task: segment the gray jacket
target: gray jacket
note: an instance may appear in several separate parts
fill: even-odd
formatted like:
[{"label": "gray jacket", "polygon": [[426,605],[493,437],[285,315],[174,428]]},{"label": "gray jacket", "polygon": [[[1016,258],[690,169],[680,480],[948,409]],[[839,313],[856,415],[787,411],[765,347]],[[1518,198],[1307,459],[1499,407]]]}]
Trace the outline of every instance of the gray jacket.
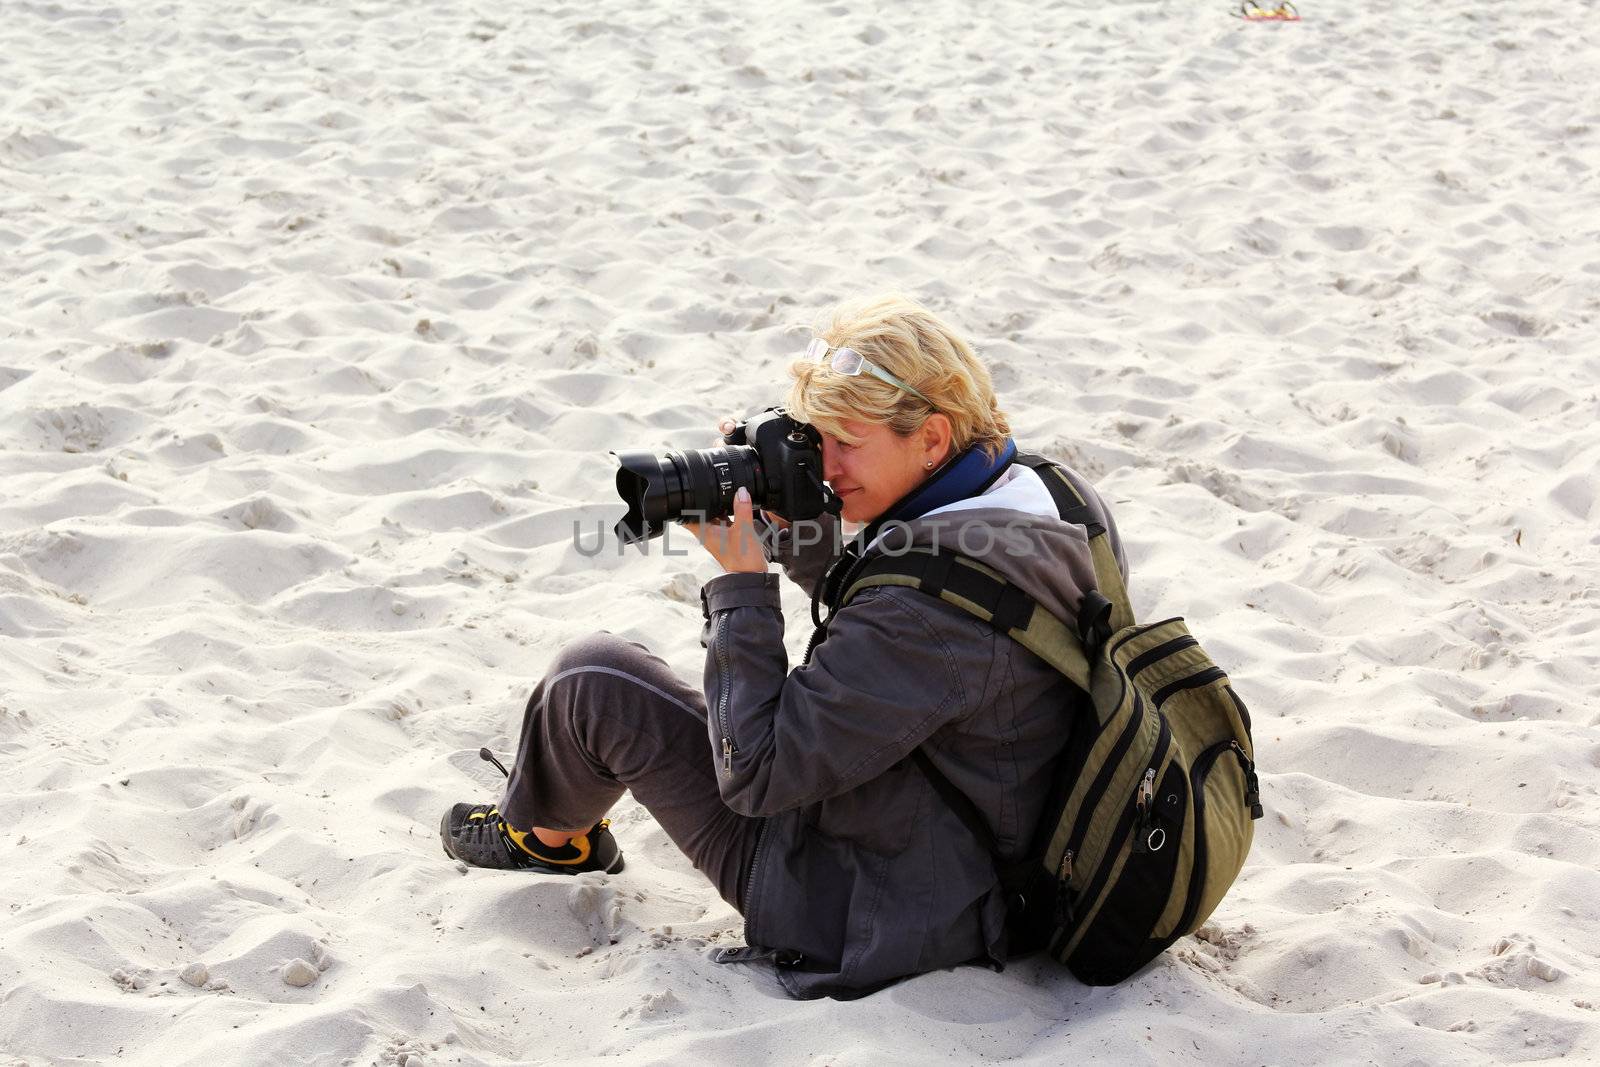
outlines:
[{"label": "gray jacket", "polygon": [[[725,954],[731,960],[776,956],[781,983],[793,997],[862,995],[901,977],[967,962],[1003,963],[1005,910],[992,856],[907,757],[918,745],[985,816],[1001,855],[1014,859],[1028,847],[1046,800],[1050,770],[1067,739],[1076,690],[1060,674],[1015,642],[967,613],[913,589],[876,587],[863,592],[833,617],[810,662],[789,671],[777,574],[728,573],[708,581],[702,594],[707,616],[705,687],[709,729],[723,800],[737,813],[766,817],[745,886],[746,951]],[[1037,475],[1018,464],[983,496],[913,521],[885,540],[880,552],[937,543],[986,562],[1070,623],[1083,593],[1094,585],[1084,528],[1060,522]],[[786,530],[768,553],[809,594],[834,555],[835,538],[799,548]],[[1108,529],[1125,575],[1127,567],[1114,523],[1091,485],[1068,472]]]}]

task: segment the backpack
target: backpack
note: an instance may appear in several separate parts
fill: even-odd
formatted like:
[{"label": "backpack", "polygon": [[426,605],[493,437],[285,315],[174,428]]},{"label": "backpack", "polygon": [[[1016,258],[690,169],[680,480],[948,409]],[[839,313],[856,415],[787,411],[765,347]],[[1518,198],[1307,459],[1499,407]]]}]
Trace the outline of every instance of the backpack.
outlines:
[{"label": "backpack", "polygon": [[[838,606],[871,585],[914,586],[990,623],[1056,668],[1081,690],[1072,736],[1052,776],[1052,792],[1031,846],[1017,862],[996,861],[1007,902],[1009,955],[1044,949],[1087,985],[1111,985],[1127,979],[1208,919],[1242,868],[1253,838],[1253,821],[1262,816],[1248,711],[1223,670],[1207,655],[1181,619],[1136,625],[1107,533],[1060,467],[1036,455],[1019,454],[1015,460],[1035,470],[1050,490],[1063,521],[1086,526],[1098,589],[1084,595],[1074,629],[984,564],[951,552],[924,548],[864,560],[852,573]],[[942,774],[920,748],[911,755],[938,791],[993,853],[994,837],[973,803]]]}]

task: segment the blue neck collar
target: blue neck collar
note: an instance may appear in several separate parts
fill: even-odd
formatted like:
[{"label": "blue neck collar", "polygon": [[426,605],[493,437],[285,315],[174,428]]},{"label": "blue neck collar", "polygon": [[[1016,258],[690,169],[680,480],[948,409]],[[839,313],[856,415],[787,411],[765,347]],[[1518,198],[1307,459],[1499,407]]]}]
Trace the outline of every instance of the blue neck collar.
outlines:
[{"label": "blue neck collar", "polygon": [[831,610],[844,580],[862,559],[864,550],[888,522],[909,522],[941,507],[979,495],[991,486],[1012,463],[1017,453],[1015,442],[1008,437],[998,455],[991,460],[977,444],[952,457],[862,530],[833,562],[824,576],[815,586],[812,599],[812,617],[818,631],[813,635],[813,646],[819,640],[824,624],[819,612],[819,604],[825,602]]},{"label": "blue neck collar", "polygon": [[871,523],[866,531],[868,543],[881,527],[891,521],[908,522],[944,506],[979,495],[987,489],[1012,462],[1017,452],[1014,441],[1008,437],[998,455],[992,461],[980,447],[973,445],[951,458]]}]

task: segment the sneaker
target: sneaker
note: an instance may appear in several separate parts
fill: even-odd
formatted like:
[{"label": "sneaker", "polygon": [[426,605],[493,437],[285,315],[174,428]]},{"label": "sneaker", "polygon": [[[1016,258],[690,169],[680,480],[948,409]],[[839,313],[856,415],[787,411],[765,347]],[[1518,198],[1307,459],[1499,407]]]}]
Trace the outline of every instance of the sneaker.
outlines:
[{"label": "sneaker", "polygon": [[502,870],[524,870],[573,875],[589,871],[620,872],[624,865],[620,849],[609,829],[610,821],[604,818],[585,834],[574,837],[565,846],[553,847],[540,842],[532,833],[514,830],[501,819],[497,805],[458,803],[445,813],[440,826],[442,845],[447,856],[472,866]]}]

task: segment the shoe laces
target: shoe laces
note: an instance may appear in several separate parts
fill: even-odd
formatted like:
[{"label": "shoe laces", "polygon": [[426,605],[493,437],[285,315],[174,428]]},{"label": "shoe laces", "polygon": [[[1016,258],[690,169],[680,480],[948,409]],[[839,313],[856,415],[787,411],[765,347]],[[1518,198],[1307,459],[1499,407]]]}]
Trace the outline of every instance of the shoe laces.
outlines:
[{"label": "shoe laces", "polygon": [[[512,859],[513,863],[519,866],[531,865],[535,858],[513,838],[509,824],[501,817],[497,805],[475,805],[471,812],[484,811],[484,818],[480,820],[471,820],[483,827],[482,832],[488,832],[492,828],[505,851]],[[493,765],[509,780],[510,775],[508,770],[486,745],[479,750],[479,758]]]},{"label": "shoe laces", "polygon": [[[494,821],[509,852],[518,859],[531,858],[529,853],[518,845],[510,836],[508,824],[498,817],[499,813],[496,805],[480,805],[471,809],[475,812],[481,809],[485,811],[485,818],[480,821],[486,824],[490,822],[490,814],[496,817]],[[486,745],[479,750],[479,758],[493,765],[509,780],[510,775],[508,770]],[[599,832],[609,829],[612,821],[608,818],[602,818],[587,834],[594,838],[598,837]]]},{"label": "shoe laces", "polygon": [[498,760],[488,747],[481,747],[479,753],[481,759],[492,764],[509,780],[510,776],[509,772],[505,766]]}]

